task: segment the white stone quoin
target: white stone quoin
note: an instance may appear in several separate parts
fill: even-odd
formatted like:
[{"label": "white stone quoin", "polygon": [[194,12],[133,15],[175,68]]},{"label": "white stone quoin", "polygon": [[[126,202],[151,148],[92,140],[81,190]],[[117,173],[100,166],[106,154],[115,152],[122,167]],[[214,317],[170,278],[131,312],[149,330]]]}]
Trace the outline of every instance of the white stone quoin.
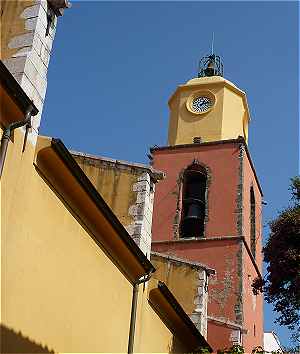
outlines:
[{"label": "white stone quoin", "polygon": [[31,131],[28,137],[29,141],[35,143],[37,138],[47,86],[47,73],[51,52],[53,42],[56,30],[57,18],[55,15],[49,28],[49,32],[46,36],[46,31],[48,22],[47,17],[49,2],[44,0],[36,0],[36,4],[27,7],[20,15],[20,19],[25,21],[24,34],[18,35],[10,39],[7,47],[17,50],[11,57],[3,61],[6,66],[26,93],[33,101],[35,105],[39,110],[39,114],[33,118]]},{"label": "white stone quoin", "polygon": [[151,235],[154,194],[155,185],[151,179],[149,173],[144,173],[133,186],[133,191],[137,191],[137,196],[136,203],[129,208],[129,215],[133,216],[134,222],[125,228],[146,256],[150,259],[151,245],[152,233]]}]

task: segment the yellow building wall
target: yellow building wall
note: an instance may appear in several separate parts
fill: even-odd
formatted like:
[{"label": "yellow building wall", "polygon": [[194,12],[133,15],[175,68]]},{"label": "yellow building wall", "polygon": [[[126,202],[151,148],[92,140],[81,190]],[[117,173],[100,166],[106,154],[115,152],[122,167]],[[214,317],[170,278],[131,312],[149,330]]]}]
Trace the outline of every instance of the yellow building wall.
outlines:
[{"label": "yellow building wall", "polygon": [[[206,142],[222,140],[235,139],[239,136],[244,136],[247,142],[249,116],[248,107],[244,93],[233,84],[221,77],[212,77],[197,78],[190,80],[184,85],[179,86],[169,101],[170,113],[168,143],[170,145],[193,144],[193,137],[201,137],[202,142]],[[187,109],[186,104],[190,96],[198,92],[203,95],[208,91],[215,96],[215,104],[211,110],[202,114],[194,114]]]},{"label": "yellow building wall", "polygon": [[[225,87],[224,90],[223,110],[222,131],[222,139],[225,140],[229,139],[238,138],[239,135],[244,136],[244,131],[243,127],[245,110],[244,108],[243,101],[242,97],[236,93]],[[245,135],[245,139],[247,138]]]},{"label": "yellow building wall", "polygon": [[[1,209],[2,224],[1,235],[1,269],[2,291],[1,295],[2,321],[6,333],[12,330],[19,339],[30,343],[32,348],[46,348],[55,352],[102,352],[106,353],[117,352],[127,352],[132,294],[132,285],[106,255],[68,210],[55,193],[38,173],[33,164],[33,146],[28,142],[25,153],[21,153],[24,134],[19,130],[15,130],[14,143],[10,142],[1,183],[2,204]],[[138,306],[135,346],[135,352],[155,352],[168,353],[171,349],[173,335],[154,311],[148,302],[148,290],[141,285]]]},{"label": "yellow building wall", "polygon": [[92,164],[90,159],[87,160],[79,156],[73,155],[76,161],[109,206],[124,226],[130,225],[133,221],[133,217],[128,212],[130,207],[136,203],[137,197],[137,192],[133,190],[133,186],[142,174],[142,172],[137,169],[123,168],[117,168],[113,165],[105,162],[102,165],[101,162]]},{"label": "yellow building wall", "polygon": [[197,270],[183,264],[178,265],[173,262],[168,262],[167,260],[160,258],[151,258],[151,262],[152,262],[156,269],[154,276],[155,279],[163,281],[174,295],[183,308],[187,314],[191,315],[195,309],[195,305],[194,301],[197,294],[197,282],[199,278]]},{"label": "yellow building wall", "polygon": [[187,110],[186,103],[189,96],[196,91],[203,89],[204,91],[208,87],[199,87],[195,85],[189,85],[184,89],[177,93],[177,94],[170,103],[170,112],[169,135],[168,141],[169,145],[192,144],[194,137],[201,137],[203,141],[210,141],[219,140],[221,135],[223,102],[223,89],[219,87],[211,87],[208,89],[216,95],[216,104],[214,109],[207,113],[200,115],[193,114]]},{"label": "yellow building wall", "polygon": [[2,324],[23,334],[57,352],[125,352],[127,349],[132,291],[132,286],[65,207],[55,194],[38,174],[30,161],[25,162],[27,154],[20,154],[21,134],[17,134],[14,144],[10,144],[2,181],[2,282]]},{"label": "yellow building wall", "polygon": [[148,301],[148,291],[152,288],[148,284],[145,288],[141,284],[139,287],[138,309],[137,315],[136,330],[134,348],[134,352],[145,353],[168,353],[172,351],[172,347],[173,335],[165,325],[150,305]]}]

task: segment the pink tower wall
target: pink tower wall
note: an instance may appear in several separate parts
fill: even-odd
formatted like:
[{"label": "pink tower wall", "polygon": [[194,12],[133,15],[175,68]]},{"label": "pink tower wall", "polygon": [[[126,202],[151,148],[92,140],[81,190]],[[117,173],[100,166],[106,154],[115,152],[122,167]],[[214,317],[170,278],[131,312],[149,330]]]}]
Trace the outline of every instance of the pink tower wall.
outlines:
[{"label": "pink tower wall", "polygon": [[[257,236],[261,236],[261,195],[256,179],[243,143],[237,140],[231,141],[153,149],[153,168],[166,172],[167,177],[157,185],[154,203],[153,228],[153,239],[152,250],[175,255],[179,257],[201,262],[215,269],[218,274],[210,280],[208,314],[211,318],[229,322],[244,329],[243,344],[247,352],[251,352],[252,348],[258,345],[262,345],[263,327],[262,297],[252,295],[251,284],[257,273],[256,269],[247,250],[246,241],[250,248],[250,186],[253,185],[256,199],[256,214]],[[176,207],[180,205],[179,186],[180,175],[185,168],[192,163],[195,158],[207,167],[209,182],[207,198],[208,213],[205,228],[205,237],[201,239],[180,239],[175,230],[178,223],[176,216]],[[208,323],[208,342],[216,349],[231,345],[230,339],[235,329],[211,320]],[[257,269],[261,272],[261,247],[259,239],[257,247]]]},{"label": "pink tower wall", "polygon": [[205,230],[205,237],[212,237],[230,235],[232,236],[237,235],[236,195],[238,180],[238,172],[239,162],[237,157],[238,153],[237,147],[229,144],[221,144],[217,145],[196,146],[179,149],[156,151],[154,154],[154,163],[153,167],[167,173],[167,178],[159,183],[157,187],[154,207],[156,211],[153,220],[153,228],[156,240],[160,240],[173,239],[173,227],[176,211],[176,207],[178,188],[177,180],[180,172],[193,162],[195,158],[208,167],[210,176],[210,186],[208,192],[208,202],[209,218]]},{"label": "pink tower wall", "polygon": [[[252,281],[257,277],[257,273],[252,262],[245,249],[244,250],[243,285],[244,293],[243,297],[244,317],[244,326],[249,330],[248,334],[244,336],[244,344],[245,348],[250,348],[256,345],[262,345],[263,341],[263,296],[254,296],[252,292],[251,285]],[[256,181],[255,171],[252,167],[250,158],[246,155],[243,161],[243,234],[250,248],[250,188],[253,186],[255,196],[256,206],[256,255],[255,262],[262,275],[262,194],[259,185]],[[255,336],[254,333],[254,324],[255,326]]]}]

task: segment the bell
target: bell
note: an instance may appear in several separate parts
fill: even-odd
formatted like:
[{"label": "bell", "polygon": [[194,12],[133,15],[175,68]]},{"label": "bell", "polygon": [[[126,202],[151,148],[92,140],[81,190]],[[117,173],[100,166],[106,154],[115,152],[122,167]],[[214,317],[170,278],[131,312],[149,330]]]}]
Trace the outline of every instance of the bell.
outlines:
[{"label": "bell", "polygon": [[187,218],[191,218],[200,219],[201,217],[201,205],[200,205],[197,203],[193,203],[189,204],[187,213],[186,214],[185,219]]},{"label": "bell", "polygon": [[204,225],[204,219],[205,215],[204,210],[204,206],[200,203],[194,201],[185,206],[186,210],[185,214],[183,218],[182,226],[182,230],[183,237],[198,237],[203,235]]},{"label": "bell", "polygon": [[215,72],[214,66],[214,62],[211,58],[210,60],[205,70],[204,69],[205,76],[214,76]]}]

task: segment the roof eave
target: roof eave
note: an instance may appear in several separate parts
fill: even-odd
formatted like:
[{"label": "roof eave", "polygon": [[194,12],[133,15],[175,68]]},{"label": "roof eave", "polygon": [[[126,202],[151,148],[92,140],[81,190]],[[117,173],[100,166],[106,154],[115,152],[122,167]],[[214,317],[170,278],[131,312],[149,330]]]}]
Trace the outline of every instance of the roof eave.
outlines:
[{"label": "roof eave", "polygon": [[[78,210],[79,220],[81,213],[86,226],[90,230],[88,225],[92,225],[93,231],[90,232],[95,240],[123,271],[131,282],[134,282],[142,276],[155,271],[155,268],[136,244],[126,230],[81,169],[60,139],[49,139],[40,137],[42,141],[37,149],[36,158],[36,167],[51,185],[58,195],[63,197],[64,202],[68,205],[67,199],[79,201],[75,197],[79,198],[78,191],[87,203],[92,207],[96,214],[90,217],[95,219],[86,221],[90,214],[81,205],[72,203],[72,210]],[[68,193],[76,194],[76,196],[61,194],[62,187],[54,184],[59,180],[60,167],[68,177],[68,181],[63,181],[64,184],[73,183],[77,188]],[[104,229],[98,231],[96,223],[102,227],[99,223],[99,217],[105,221],[105,225],[109,227],[109,235],[116,240],[107,241],[108,236]],[[127,257],[122,254],[117,245],[122,245],[122,249],[126,251]],[[129,268],[125,265],[131,262]],[[48,165],[51,158],[51,165]],[[123,257],[118,259],[118,255]],[[57,171],[54,170],[57,165]],[[128,259],[128,256],[133,258]]]},{"label": "roof eave", "polygon": [[117,165],[122,165],[126,166],[130,168],[135,168],[140,169],[148,173],[149,173],[150,177],[153,181],[155,183],[165,178],[165,173],[161,171],[155,169],[151,166],[145,165],[147,164],[138,163],[134,163],[122,160],[120,160],[99,156],[94,155],[80,152],[71,150],[70,153],[75,156],[85,159],[94,160],[92,161],[106,162]]},{"label": "roof eave", "polygon": [[[172,309],[177,315],[177,318],[182,324],[187,330],[194,342],[193,348],[189,348],[193,351],[197,351],[201,348],[207,348],[211,353],[213,350],[206,340],[198,330],[190,318],[186,313],[163,281],[159,281],[157,288],[153,288],[150,292],[149,297],[149,301],[150,303],[158,313],[160,315],[163,317],[162,311],[159,305],[156,301],[158,294],[167,302]],[[172,328],[169,328],[175,336],[179,336],[181,340],[185,341],[185,344],[189,346],[192,343],[189,343],[187,338],[182,337],[182,333],[172,331]],[[172,314],[168,315],[168,319],[173,318]]]},{"label": "roof eave", "polygon": [[160,257],[174,262],[181,263],[200,269],[202,269],[206,271],[208,275],[215,275],[216,273],[215,269],[213,269],[204,264],[203,264],[199,262],[193,262],[183,259],[180,258],[173,255],[166,254],[157,252],[151,251],[151,255],[158,257]]}]

